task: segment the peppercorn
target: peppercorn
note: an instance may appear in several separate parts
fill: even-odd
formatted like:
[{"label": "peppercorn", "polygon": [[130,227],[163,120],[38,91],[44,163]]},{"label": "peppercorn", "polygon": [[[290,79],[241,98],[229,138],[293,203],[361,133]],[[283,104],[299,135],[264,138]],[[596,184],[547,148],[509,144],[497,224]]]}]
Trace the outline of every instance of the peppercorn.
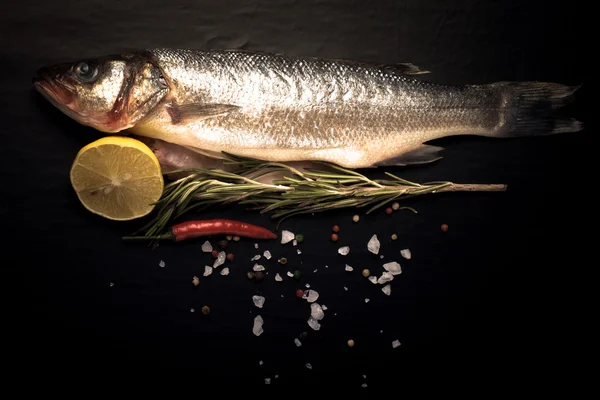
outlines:
[{"label": "peppercorn", "polygon": [[223,249],[226,249],[228,245],[228,241],[226,240],[221,240],[218,242],[218,246]]},{"label": "peppercorn", "polygon": [[196,276],[194,276],[192,280],[192,282],[194,286],[198,286],[200,282],[199,278]]},{"label": "peppercorn", "polygon": [[298,289],[296,292],[296,297],[301,298],[304,296],[304,291],[302,289]]},{"label": "peppercorn", "polygon": [[233,237],[231,236],[233,235],[227,235],[226,238],[226,240],[231,241]]},{"label": "peppercorn", "polygon": [[279,261],[279,263],[284,265],[285,264],[287,263],[287,259],[285,257],[281,257],[278,261]]},{"label": "peppercorn", "polygon": [[442,224],[441,226],[441,230],[444,232],[448,231],[448,225],[446,224]]},{"label": "peppercorn", "polygon": [[393,210],[398,210],[400,207],[399,203],[397,202],[393,202],[391,206]]},{"label": "peppercorn", "polygon": [[307,332],[303,332],[299,335],[298,339],[302,341],[306,339],[308,335]]},{"label": "peppercorn", "polygon": [[362,275],[365,277],[369,277],[370,276],[370,272],[369,269],[365,269],[362,271]]},{"label": "peppercorn", "polygon": [[293,274],[295,279],[300,279],[301,275],[301,272],[299,270],[295,270]]},{"label": "peppercorn", "polygon": [[354,215],[352,218],[353,222],[358,222],[360,218],[359,215]]},{"label": "peppercorn", "polygon": [[233,261],[234,259],[234,255],[232,253],[228,253],[226,257],[227,260],[229,261]]},{"label": "peppercorn", "polygon": [[236,242],[240,240],[240,237],[238,236],[233,236],[232,240],[233,238],[233,242],[234,241]]},{"label": "peppercorn", "polygon": [[211,253],[212,257],[216,259],[218,256],[219,252],[216,250],[212,250]]},{"label": "peppercorn", "polygon": [[295,237],[295,241],[296,239],[297,243],[302,243],[304,238],[302,234],[296,234]]},{"label": "peppercorn", "polygon": [[354,342],[351,338],[347,343],[349,347],[353,347],[355,343]]},{"label": "peppercorn", "polygon": [[391,235],[391,239],[394,240],[398,239],[397,238],[397,233],[396,235],[395,233]]},{"label": "peppercorn", "polygon": [[338,233],[340,229],[338,225],[334,225],[332,228],[332,231],[337,233],[337,231]]},{"label": "peppercorn", "polygon": [[254,276],[257,281],[262,281],[264,278],[264,273],[262,271],[258,271],[254,273]]},{"label": "peppercorn", "polygon": [[250,280],[254,278],[255,276],[254,272],[251,272],[251,271],[247,273],[248,280],[249,278]]},{"label": "peppercorn", "polygon": [[392,208],[388,207],[385,209],[386,214],[388,214],[388,215],[392,213],[393,209],[392,211]]},{"label": "peppercorn", "polygon": [[203,306],[201,310],[202,314],[207,315],[210,313],[210,308],[207,306]]}]

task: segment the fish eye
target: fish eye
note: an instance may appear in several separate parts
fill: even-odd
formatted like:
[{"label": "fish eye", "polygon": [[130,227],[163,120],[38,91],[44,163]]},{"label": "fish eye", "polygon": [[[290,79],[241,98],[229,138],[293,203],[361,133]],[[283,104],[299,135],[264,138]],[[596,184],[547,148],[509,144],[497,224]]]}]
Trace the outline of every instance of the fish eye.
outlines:
[{"label": "fish eye", "polygon": [[85,82],[91,82],[97,77],[98,73],[98,69],[97,67],[86,62],[80,62],[75,66],[74,71],[78,78]]}]

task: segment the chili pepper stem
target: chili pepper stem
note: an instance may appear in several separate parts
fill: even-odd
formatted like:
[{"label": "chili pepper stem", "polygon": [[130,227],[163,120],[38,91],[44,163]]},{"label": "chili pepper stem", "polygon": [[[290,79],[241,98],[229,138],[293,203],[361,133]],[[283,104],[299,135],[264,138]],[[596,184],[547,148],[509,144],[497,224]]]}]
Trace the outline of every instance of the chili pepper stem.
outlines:
[{"label": "chili pepper stem", "polygon": [[175,235],[171,232],[169,232],[161,235],[149,236],[125,236],[121,238],[124,240],[175,240]]}]

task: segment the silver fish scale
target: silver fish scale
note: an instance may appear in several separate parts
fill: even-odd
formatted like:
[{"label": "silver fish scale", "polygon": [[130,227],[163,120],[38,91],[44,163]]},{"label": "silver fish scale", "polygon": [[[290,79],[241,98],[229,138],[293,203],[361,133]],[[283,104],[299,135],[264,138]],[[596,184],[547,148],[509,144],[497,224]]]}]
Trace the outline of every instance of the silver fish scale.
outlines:
[{"label": "silver fish scale", "polygon": [[[476,88],[443,86],[421,81],[373,64],[293,57],[233,50],[203,52],[194,50],[150,49],[175,89],[170,95],[177,104],[231,104],[241,107],[235,112],[194,122],[192,127],[202,147],[217,150],[252,149],[267,150],[291,149],[295,150],[346,149],[364,150],[371,147],[394,153],[394,149],[414,145],[445,135],[449,131],[469,133],[474,130],[489,130],[498,123],[497,108],[498,97]],[[480,112],[487,107],[491,112]]]}]

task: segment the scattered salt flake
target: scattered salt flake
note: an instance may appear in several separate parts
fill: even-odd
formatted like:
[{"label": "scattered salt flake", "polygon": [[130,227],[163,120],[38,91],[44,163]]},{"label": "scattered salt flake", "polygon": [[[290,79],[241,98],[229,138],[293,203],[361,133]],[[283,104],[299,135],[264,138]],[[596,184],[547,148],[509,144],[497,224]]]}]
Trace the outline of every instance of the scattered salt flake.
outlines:
[{"label": "scattered salt flake", "polygon": [[162,259],[159,263],[159,267],[164,268],[166,264],[165,263]]},{"label": "scattered salt flake", "polygon": [[363,387],[367,387],[367,383],[364,383],[360,386]]},{"label": "scattered salt flake", "polygon": [[392,347],[395,348],[399,347],[401,344],[399,340],[394,340],[392,343]]},{"label": "scattered salt flake", "polygon": [[294,277],[293,273],[289,271],[288,270],[287,275],[290,277]]},{"label": "scattered salt flake", "polygon": [[393,275],[398,275],[402,273],[402,271],[401,267],[399,263],[394,261],[395,262],[391,262],[384,264],[383,263],[383,268],[387,271]]},{"label": "scattered salt flake", "polygon": [[253,300],[255,306],[262,309],[265,302],[265,298],[266,297],[254,295],[256,296],[252,296],[252,300]]},{"label": "scattered salt flake", "polygon": [[316,269],[312,272],[315,273],[319,270]]},{"label": "scattered salt flake", "polygon": [[297,242],[298,243],[296,239],[294,239],[292,243],[293,243],[293,246],[297,246]]},{"label": "scattered salt flake", "polygon": [[195,309],[194,308],[190,308],[190,312],[193,312],[191,313],[195,312]]},{"label": "scattered salt flake", "polygon": [[263,266],[259,264],[255,264],[253,267],[253,270],[256,272],[260,271],[264,271],[265,270],[264,266]]},{"label": "scattered salt flake", "polygon": [[349,246],[343,246],[338,249],[338,253],[345,256],[345,255],[349,254],[350,250]]},{"label": "scattered salt flake", "polygon": [[258,254],[254,256],[249,260],[252,261],[256,261],[260,259],[261,257],[262,256]]},{"label": "scattered salt flake", "polygon": [[317,303],[312,303],[311,306],[311,317],[318,321],[319,320],[320,320],[324,317],[324,313],[321,306]]},{"label": "scattered salt flake", "polygon": [[201,247],[202,251],[208,253],[212,252],[213,248],[210,242],[208,240],[204,242]]},{"label": "scattered salt flake", "polygon": [[383,330],[380,330],[380,333],[383,333]]},{"label": "scattered salt flake", "polygon": [[271,378],[266,378],[264,379],[265,383],[266,384],[270,384],[271,382]]},{"label": "scattered salt flake", "polygon": [[213,268],[215,268],[225,263],[226,255],[227,254],[223,251],[222,251],[220,252],[219,252],[216,260],[215,261],[213,265]]},{"label": "scattered salt flake", "polygon": [[220,274],[224,276],[229,275],[229,271],[230,272],[228,267],[226,267],[221,270]]},{"label": "scattered salt flake", "polygon": [[261,360],[259,360],[259,365],[262,366],[263,365],[263,361]]},{"label": "scattered salt flake", "polygon": [[378,283],[377,282],[377,277],[372,275],[367,278],[374,284]]},{"label": "scattered salt flake", "polygon": [[307,322],[310,327],[314,330],[317,331],[319,330],[321,326],[317,320],[311,317],[310,317]]},{"label": "scattered salt flake", "polygon": [[296,338],[295,337],[294,342],[298,348],[299,347],[303,345],[302,344],[298,338]]},{"label": "scattered salt flake", "polygon": [[401,256],[405,258],[406,259],[411,259],[411,251],[408,249],[404,249],[400,251]]},{"label": "scattered salt flake", "polygon": [[255,243],[254,245],[255,249],[258,249],[259,246],[258,243]]},{"label": "scattered salt flake", "polygon": [[325,265],[325,268],[328,268],[328,265]]},{"label": "scattered salt flake", "polygon": [[306,368],[311,369],[312,369],[312,365],[309,363],[307,363],[306,366]]},{"label": "scattered salt flake", "polygon": [[344,290],[347,291],[348,291],[348,288],[344,286]]},{"label": "scattered salt flake", "polygon": [[279,273],[276,273],[275,280],[279,282],[283,280]]},{"label": "scattered salt flake", "polygon": [[382,284],[386,283],[393,280],[394,278],[393,274],[389,272],[383,272],[381,277],[377,280],[377,283]]},{"label": "scattered salt flake", "polygon": [[294,240],[295,236],[295,234],[287,230],[283,230],[282,233],[281,240],[281,244],[285,244],[290,242],[290,241]]},{"label": "scattered salt flake", "polygon": [[365,380],[367,378],[367,376],[363,374],[364,375],[362,375]]},{"label": "scattered salt flake", "polygon": [[365,303],[367,303],[371,300],[369,298],[365,298]]},{"label": "scattered salt flake", "polygon": [[383,293],[389,296],[391,293],[391,288],[390,284],[387,284],[381,289]]},{"label": "scattered salt flake", "polygon": [[114,282],[110,282],[109,285],[111,287],[115,286],[114,285]]},{"label": "scattered salt flake", "polygon": [[350,272],[353,271],[353,267],[350,266],[346,264],[345,268],[345,272],[346,271]]},{"label": "scattered salt flake", "polygon": [[329,308],[327,306],[323,304],[324,305],[321,305],[322,310],[325,311]]},{"label": "scattered salt flake", "polygon": [[308,284],[305,284],[306,289],[307,288],[310,288],[310,284],[306,283]]},{"label": "scattered salt flake", "polygon": [[380,259],[383,259],[384,257],[384,255],[380,255]]},{"label": "scattered salt flake", "polygon": [[278,377],[278,375],[275,375],[274,378],[277,379]]},{"label": "scattered salt flake", "polygon": [[298,255],[302,254],[301,250],[299,249],[297,249],[297,253]]},{"label": "scattered salt flake", "polygon": [[264,331],[262,327],[264,322],[262,317],[259,315],[257,315],[254,319],[253,329],[252,330],[254,335],[259,336],[264,332],[262,331]]},{"label": "scattered salt flake", "polygon": [[319,294],[317,291],[313,290],[308,290],[306,294],[305,295],[307,296],[306,299],[309,303],[313,303],[314,302],[318,299],[319,295]]},{"label": "scattered salt flake", "polygon": [[367,245],[368,250],[374,254],[378,254],[380,249],[380,243],[378,239],[376,234],[374,234],[369,241]]},{"label": "scattered salt flake", "polygon": [[213,270],[213,268],[209,266],[205,266],[205,267],[204,271],[203,276],[206,277],[212,274]]},{"label": "scattered salt flake", "polygon": [[270,260],[272,256],[269,250],[265,250],[265,253],[264,251],[263,256],[268,260],[269,258]]}]

